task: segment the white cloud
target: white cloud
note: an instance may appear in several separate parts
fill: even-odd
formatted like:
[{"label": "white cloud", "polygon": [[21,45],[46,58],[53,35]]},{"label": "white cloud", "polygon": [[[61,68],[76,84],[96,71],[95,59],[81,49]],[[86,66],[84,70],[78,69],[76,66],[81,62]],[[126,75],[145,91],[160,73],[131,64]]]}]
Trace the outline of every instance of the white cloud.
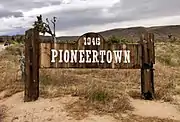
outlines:
[{"label": "white cloud", "polygon": [[31,22],[33,22],[33,18],[27,17],[21,17],[17,18],[13,17],[8,17],[10,18],[0,18],[0,23],[1,21],[0,25],[1,29],[0,27],[0,32],[2,32],[4,30],[14,30],[16,28],[27,28],[32,27],[28,24]]},{"label": "white cloud", "polygon": [[179,19],[180,21],[180,16],[171,16],[167,17],[163,17],[157,18],[147,19],[132,21],[122,22],[118,23],[114,23],[98,25],[94,26],[95,25],[81,27],[65,31],[59,31],[57,32],[57,36],[61,36],[65,35],[70,36],[75,35],[73,36],[78,36],[82,35],[87,32],[98,32],[107,30],[117,28],[123,28],[132,27],[141,26],[148,27],[155,26],[172,25],[176,25],[180,24]]},{"label": "white cloud", "polygon": [[[41,0],[15,0],[11,1],[5,0],[1,0],[0,9],[3,9],[8,7],[9,13],[1,12],[0,21],[1,21],[0,26],[1,26],[0,30],[0,34],[10,30],[16,30],[22,28],[27,28],[31,26],[36,19],[36,15],[42,14],[44,18],[46,17],[51,18],[55,15],[58,19],[57,24],[57,29],[58,35],[80,35],[86,32],[91,31],[102,31],[113,28],[118,28],[134,26],[145,26],[162,25],[175,24],[179,24],[180,17],[177,15],[180,14],[180,2],[176,0],[150,0],[152,1],[146,0],[135,0],[137,1],[131,0],[45,0],[47,1]],[[18,12],[23,13],[23,16],[12,17],[13,14],[16,14],[13,12]]]},{"label": "white cloud", "polygon": [[[116,3],[120,1],[118,0],[110,0],[112,1],[106,0],[93,0],[85,1],[77,0],[73,0],[69,2],[67,1],[69,0],[64,0],[64,4],[55,5],[42,7],[40,8],[34,8],[31,10],[27,10],[29,11],[23,12],[24,17],[25,16],[35,16],[41,14],[46,14],[54,12],[59,12],[63,11],[76,10],[89,9],[100,8],[104,8],[104,10],[106,10],[110,7],[111,7]],[[69,4],[66,3],[71,3]]]}]

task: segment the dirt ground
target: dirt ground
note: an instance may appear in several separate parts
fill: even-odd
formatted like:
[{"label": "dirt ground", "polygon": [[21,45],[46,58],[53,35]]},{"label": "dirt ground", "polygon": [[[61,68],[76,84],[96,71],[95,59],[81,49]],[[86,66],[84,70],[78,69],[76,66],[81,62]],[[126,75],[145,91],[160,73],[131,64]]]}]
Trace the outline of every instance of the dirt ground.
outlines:
[{"label": "dirt ground", "polygon": [[177,106],[173,105],[169,103],[166,103],[158,101],[152,101],[136,100],[132,100],[131,104],[135,107],[135,111],[133,111],[134,114],[147,117],[152,117],[152,116],[160,118],[169,118],[175,120],[179,120],[180,122],[180,112],[176,109],[178,109]]},{"label": "dirt ground", "polygon": [[7,113],[7,115],[3,121],[6,122],[50,122],[48,121],[55,122],[80,122],[78,121],[82,122],[86,121],[87,122],[116,122],[116,121],[113,117],[109,116],[104,116],[88,115],[90,116],[82,120],[75,120],[72,118],[68,116],[68,114],[64,108],[66,104],[74,101],[78,99],[70,96],[62,97],[63,98],[45,99],[41,98],[37,101],[36,102],[24,103],[23,100],[23,92],[13,95],[12,97],[5,100],[2,100],[0,101],[1,105],[6,105],[8,110]]},{"label": "dirt ground", "polygon": [[[72,103],[78,100],[78,97],[67,96],[56,98],[51,99],[47,99],[41,98],[35,102],[24,103],[23,100],[23,92],[16,94],[9,98],[3,99],[0,101],[0,105],[2,106],[6,106],[7,113],[2,122],[120,122],[120,120],[116,119],[113,117],[109,115],[103,115],[103,116],[91,114],[91,113],[85,118],[81,120],[76,120],[69,116],[68,111],[67,113],[65,108],[64,108],[67,103]],[[125,118],[129,116],[129,114],[132,114],[145,117],[157,117],[163,119],[167,119],[167,118],[180,121],[180,111],[177,110],[176,106],[169,103],[166,103],[158,101],[151,101],[139,100],[131,99],[131,104],[135,107],[134,111],[130,112],[131,113],[122,114],[122,117]]]}]

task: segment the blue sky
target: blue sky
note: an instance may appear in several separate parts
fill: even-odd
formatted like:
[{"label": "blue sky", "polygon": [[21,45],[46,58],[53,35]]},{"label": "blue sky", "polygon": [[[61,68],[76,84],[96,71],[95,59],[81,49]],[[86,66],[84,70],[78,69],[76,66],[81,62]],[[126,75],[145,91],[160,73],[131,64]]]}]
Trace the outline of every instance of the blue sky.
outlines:
[{"label": "blue sky", "polygon": [[57,23],[57,36],[80,35],[87,32],[92,31],[96,32],[110,29],[115,28],[120,28],[136,26],[144,26],[167,25],[180,24],[180,0],[45,0],[47,1],[41,0],[1,0],[0,5],[0,35],[9,34],[24,33],[25,30],[32,27],[33,22],[36,20],[36,15],[42,14],[45,20],[46,17],[51,18],[54,16],[56,16],[58,20]]}]

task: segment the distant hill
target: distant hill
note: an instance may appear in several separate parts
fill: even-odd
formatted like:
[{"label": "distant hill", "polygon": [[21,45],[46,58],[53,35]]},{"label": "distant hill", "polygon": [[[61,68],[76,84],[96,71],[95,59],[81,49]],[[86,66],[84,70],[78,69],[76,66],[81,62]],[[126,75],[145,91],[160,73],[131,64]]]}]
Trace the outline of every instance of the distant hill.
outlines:
[{"label": "distant hill", "polygon": [[[157,26],[145,28],[146,27],[139,27],[123,28],[118,28],[104,31],[100,32],[99,33],[105,38],[107,38],[113,35],[118,37],[123,38],[134,41],[138,41],[140,37],[141,34],[146,32],[150,32],[155,34],[155,39],[158,41],[165,41],[169,39],[169,36],[167,35],[171,35],[171,39],[173,39],[180,40],[180,25],[170,25],[168,26]],[[77,40],[78,38],[78,36],[65,36],[61,37],[58,37],[57,40]]]},{"label": "distant hill", "polygon": [[[145,32],[150,32],[155,34],[155,39],[158,41],[166,41],[170,39],[173,40],[180,40],[180,25],[171,25],[167,26],[156,26],[145,28],[147,27],[137,27],[123,28],[119,28],[108,30],[104,30],[106,31],[98,32],[105,38],[107,38],[113,35],[118,37],[127,39],[128,40],[134,41],[138,41],[141,34]],[[57,37],[57,40],[65,40],[69,41],[73,40],[73,41],[78,39],[79,36],[81,36],[81,35],[77,36],[73,36],[74,35],[70,36],[65,36]],[[43,40],[49,40],[52,38],[48,36],[41,36],[40,38]],[[1,41],[7,39],[7,36],[0,36],[0,39]],[[172,36],[169,36],[170,35]],[[9,37],[10,39],[10,36]],[[4,38],[1,38],[2,37]]]}]

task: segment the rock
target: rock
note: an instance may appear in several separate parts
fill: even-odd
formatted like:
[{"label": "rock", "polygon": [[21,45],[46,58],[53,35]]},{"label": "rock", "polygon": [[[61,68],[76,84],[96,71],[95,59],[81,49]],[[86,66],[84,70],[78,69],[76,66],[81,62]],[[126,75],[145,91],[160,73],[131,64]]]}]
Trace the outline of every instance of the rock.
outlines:
[{"label": "rock", "polygon": [[16,116],[14,117],[13,118],[11,122],[15,121],[13,120],[18,120],[20,118]]}]

